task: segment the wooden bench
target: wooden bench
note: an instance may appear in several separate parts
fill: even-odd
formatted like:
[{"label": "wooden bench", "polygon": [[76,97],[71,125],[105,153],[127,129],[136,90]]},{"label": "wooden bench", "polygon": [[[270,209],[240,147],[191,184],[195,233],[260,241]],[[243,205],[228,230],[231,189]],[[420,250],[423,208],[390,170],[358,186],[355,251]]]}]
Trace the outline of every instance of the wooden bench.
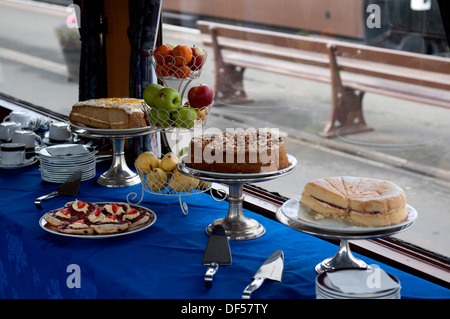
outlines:
[{"label": "wooden bench", "polygon": [[442,57],[425,55],[336,41],[230,25],[198,20],[197,25],[204,37],[203,41],[206,46],[212,47],[215,60],[215,94],[218,103],[241,103],[250,101],[244,89],[244,71],[248,68],[331,84],[332,96],[330,119],[320,135],[328,137],[365,131],[374,129],[366,124],[362,108],[362,102],[365,91],[442,107],[450,109],[450,59]]}]

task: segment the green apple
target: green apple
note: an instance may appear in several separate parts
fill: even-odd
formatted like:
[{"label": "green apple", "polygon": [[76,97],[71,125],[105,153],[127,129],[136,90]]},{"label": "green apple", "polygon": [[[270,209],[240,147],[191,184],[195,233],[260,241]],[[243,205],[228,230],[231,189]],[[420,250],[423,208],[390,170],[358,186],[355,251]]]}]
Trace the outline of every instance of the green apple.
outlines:
[{"label": "green apple", "polygon": [[177,112],[173,113],[174,120],[175,124],[177,127],[190,129],[194,126],[197,118],[197,112],[194,107],[189,107],[183,106],[178,109]]},{"label": "green apple", "polygon": [[157,109],[161,109],[166,110],[170,112],[174,112],[176,110],[180,107],[182,101],[180,93],[175,89],[167,87],[165,87],[158,91],[155,97],[155,106]]},{"label": "green apple", "polygon": [[151,83],[145,88],[143,94],[143,98],[146,104],[151,107],[154,107],[155,105],[154,101],[156,96],[157,92],[163,88],[163,86],[156,83]]},{"label": "green apple", "polygon": [[150,110],[150,120],[151,124],[162,127],[170,127],[172,123],[172,120],[168,111],[161,109],[156,109],[154,108]]}]

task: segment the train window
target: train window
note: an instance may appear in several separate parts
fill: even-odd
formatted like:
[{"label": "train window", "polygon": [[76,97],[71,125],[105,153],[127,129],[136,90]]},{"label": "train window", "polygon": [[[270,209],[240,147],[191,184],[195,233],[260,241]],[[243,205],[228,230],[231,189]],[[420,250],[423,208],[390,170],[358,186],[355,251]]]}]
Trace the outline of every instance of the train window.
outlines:
[{"label": "train window", "polygon": [[207,6],[199,0],[184,1],[164,0],[163,5],[163,42],[167,44],[186,44],[199,46],[207,51],[207,61],[199,78],[189,85],[205,83],[215,87],[216,101],[204,131],[218,127],[222,130],[240,128],[276,128],[284,139],[288,152],[297,157],[298,163],[294,172],[277,180],[255,183],[256,186],[288,198],[299,197],[307,181],[320,177],[350,175],[390,180],[404,188],[408,203],[419,211],[419,221],[408,231],[393,236],[446,256],[450,256],[448,241],[449,219],[447,215],[450,199],[450,109],[449,48],[437,1],[377,1],[373,0],[333,1],[286,0],[274,1],[209,1]]},{"label": "train window", "polygon": [[[78,29],[72,26],[74,15],[70,5],[73,1],[65,1],[65,5],[55,5],[46,2],[34,1],[33,3],[21,1],[0,1],[0,22],[2,31],[0,37],[0,92],[16,99],[23,100],[67,116],[73,103],[78,100],[78,77],[80,48],[81,44]],[[64,4],[64,0],[59,3]]]},{"label": "train window", "polygon": [[[412,228],[394,237],[450,258],[448,241],[450,194],[450,53],[448,41],[450,16],[443,20],[442,15],[450,12],[447,1],[429,0],[277,0],[208,0],[163,0],[161,42],[169,44],[186,44],[204,48],[208,56],[199,77],[188,83],[189,87],[204,83],[214,88],[216,94],[214,105],[203,130],[196,130],[193,134],[239,129],[270,128],[284,138],[287,152],[297,159],[297,166],[291,174],[270,181],[258,182],[253,185],[286,198],[300,197],[306,181],[321,177],[350,175],[390,180],[405,189],[408,204],[417,209],[419,218]],[[69,114],[71,106],[79,99],[78,69],[79,36],[72,24],[74,13],[71,0],[36,1],[18,0],[0,1],[0,99],[6,96],[25,101],[65,116]],[[182,150],[188,140],[185,135],[169,134],[169,141],[176,150]],[[447,5],[447,10],[440,10],[440,6]]]}]

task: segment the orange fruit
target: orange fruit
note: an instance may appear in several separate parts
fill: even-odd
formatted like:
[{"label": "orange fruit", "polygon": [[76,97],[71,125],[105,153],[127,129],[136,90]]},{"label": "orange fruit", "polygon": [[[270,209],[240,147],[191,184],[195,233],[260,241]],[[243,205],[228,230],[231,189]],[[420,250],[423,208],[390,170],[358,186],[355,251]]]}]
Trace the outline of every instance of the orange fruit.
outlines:
[{"label": "orange fruit", "polygon": [[187,45],[177,45],[172,51],[172,55],[174,58],[176,66],[177,65],[187,65],[192,59],[192,49]]},{"label": "orange fruit", "polygon": [[178,78],[182,78],[181,79],[187,78],[190,74],[191,70],[188,66],[184,65],[182,66],[175,66],[176,71],[175,69],[174,75]]},{"label": "orange fruit", "polygon": [[170,61],[172,58],[172,47],[168,45],[160,45],[154,50],[153,54],[157,64],[164,64],[164,62],[170,62]]},{"label": "orange fruit", "polygon": [[173,65],[171,62],[167,62],[163,64],[157,64],[155,68],[156,75],[162,77],[169,76],[173,74]]}]

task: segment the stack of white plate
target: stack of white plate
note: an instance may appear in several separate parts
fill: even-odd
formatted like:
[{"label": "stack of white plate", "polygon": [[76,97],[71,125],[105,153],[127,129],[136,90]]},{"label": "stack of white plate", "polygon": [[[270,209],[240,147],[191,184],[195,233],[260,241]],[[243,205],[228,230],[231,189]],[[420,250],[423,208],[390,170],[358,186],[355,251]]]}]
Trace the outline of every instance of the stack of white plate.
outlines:
[{"label": "stack of white plate", "polygon": [[60,144],[41,149],[39,153],[41,177],[44,181],[55,183],[63,183],[76,171],[82,171],[82,181],[84,181],[92,178],[96,176],[95,153],[83,145],[77,144]]},{"label": "stack of white plate", "polygon": [[398,279],[394,276],[386,273],[379,268],[372,269],[340,269],[321,273],[316,278],[316,299],[400,299],[400,291],[401,287]]}]

